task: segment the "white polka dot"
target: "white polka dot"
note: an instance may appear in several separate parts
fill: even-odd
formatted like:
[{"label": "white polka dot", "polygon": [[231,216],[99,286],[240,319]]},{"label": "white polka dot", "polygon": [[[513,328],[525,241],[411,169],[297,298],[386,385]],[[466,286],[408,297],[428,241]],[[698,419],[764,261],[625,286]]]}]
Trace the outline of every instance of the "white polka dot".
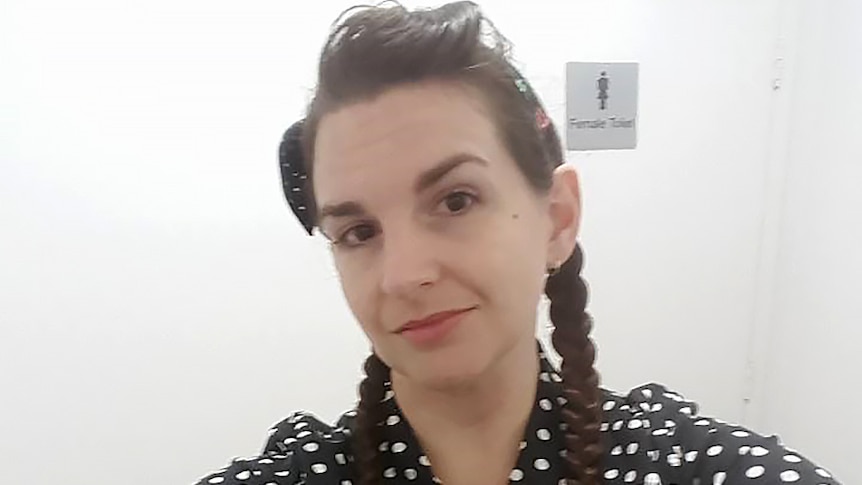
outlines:
[{"label": "white polka dot", "polygon": [[609,430],[609,423],[605,422],[604,422],[601,424],[600,431],[605,432]]},{"label": "white polka dot", "polygon": [[549,382],[550,380],[549,374],[546,372],[542,372],[540,375],[540,379],[545,382]]},{"label": "white polka dot", "polygon": [[651,433],[655,436],[660,436],[667,435],[669,432],[669,430],[665,429],[658,429],[656,430],[655,430]]},{"label": "white polka dot", "polygon": [[551,439],[551,433],[546,429],[539,429],[537,432],[537,438],[543,441],[547,441]]},{"label": "white polka dot", "polygon": [[606,401],[603,406],[603,410],[605,411],[609,411],[613,409],[616,405],[616,402],[614,401]]},{"label": "white polka dot", "polygon": [[286,471],[279,471],[275,472],[275,475],[281,477],[285,477],[290,475],[290,471],[288,470],[284,470]]},{"label": "white polka dot", "polygon": [[547,399],[544,398],[539,401],[539,407],[544,410],[546,411],[550,411],[553,407],[551,401]]},{"label": "white polka dot", "polygon": [[718,472],[714,475],[713,480],[713,485],[723,485],[724,482],[726,478],[726,473],[724,472]]},{"label": "white polka dot", "polygon": [[352,482],[349,480],[342,480],[341,483],[341,485],[352,485]]},{"label": "white polka dot", "polygon": [[385,441],[381,443],[378,448],[380,452],[386,452],[389,448],[389,442]]},{"label": "white polka dot", "polygon": [[398,443],[393,444],[391,449],[393,453],[401,453],[407,449],[407,445],[406,444],[402,442],[398,442]]},{"label": "white polka dot", "polygon": [[651,408],[651,411],[654,412],[661,411],[659,410],[663,409],[663,405],[660,403],[654,403]]},{"label": "white polka dot", "polygon": [[697,426],[706,426],[710,424],[710,421],[707,419],[701,419],[693,423]]},{"label": "white polka dot", "polygon": [[209,478],[208,483],[212,484],[216,484],[224,482],[224,477],[214,477],[210,479]]},{"label": "white polka dot", "polygon": [[250,478],[251,474],[248,470],[237,473],[235,477],[239,480],[246,480]]},{"label": "white polka dot", "polygon": [[614,422],[612,426],[612,428],[614,431],[618,431],[619,430],[623,427],[624,423],[622,420],[617,420],[619,421]]},{"label": "white polka dot", "polygon": [[651,390],[649,389],[643,389],[641,392],[645,398],[649,399],[653,397],[653,394]]},{"label": "white polka dot", "polygon": [[396,469],[393,467],[389,467],[391,468],[387,468],[383,473],[384,478],[394,478],[397,474]]},{"label": "white polka dot", "polygon": [[409,480],[414,480],[418,477],[418,473],[417,470],[410,468],[409,468],[404,471],[405,477]]},{"label": "white polka dot", "polygon": [[785,470],[780,475],[781,480],[788,483],[797,481],[801,478],[798,472],[791,470]]},{"label": "white polka dot", "polygon": [[644,485],[661,485],[661,480],[660,476],[656,473],[650,473],[644,477]]},{"label": "white polka dot", "polygon": [[765,467],[758,465],[757,466],[753,466],[746,470],[745,475],[749,478],[757,478],[761,476],[765,473]]},{"label": "white polka dot", "polygon": [[605,479],[611,480],[616,479],[619,475],[619,471],[616,469],[609,469],[604,475]]},{"label": "white polka dot", "polygon": [[751,446],[744,446],[740,447],[738,452],[740,456],[741,455],[745,455],[748,454],[751,448],[749,447]]},{"label": "white polka dot", "polygon": [[689,407],[684,407],[680,409],[679,412],[683,414],[690,415],[692,414],[692,409]]},{"label": "white polka dot", "polygon": [[339,453],[334,456],[336,462],[340,465],[345,465],[346,463],[346,458],[344,454],[340,453]]},{"label": "white polka dot", "polygon": [[393,398],[395,395],[394,391],[391,389],[387,389],[384,396],[383,401],[387,401]]},{"label": "white polka dot", "polygon": [[393,426],[397,424],[401,421],[400,417],[397,415],[392,415],[388,417],[386,422],[388,426]]},{"label": "white polka dot", "polygon": [[527,442],[525,441],[521,441],[519,444],[519,450],[524,450],[527,446]]},{"label": "white polka dot", "polygon": [[283,442],[284,444],[289,445],[297,441],[295,438],[290,437],[283,440]]},{"label": "white polka dot", "polygon": [[321,463],[316,463],[311,466],[311,470],[315,473],[318,474],[322,474],[326,472],[327,471],[327,467],[325,464]]},{"label": "white polka dot", "polygon": [[765,456],[765,455],[769,454],[769,450],[763,447],[759,446],[755,446],[755,447],[751,449],[751,452],[752,456],[759,457]]},{"label": "white polka dot", "polygon": [[611,455],[616,456],[621,455],[623,451],[622,446],[620,445],[616,445],[611,451]]},{"label": "white polka dot", "polygon": [[537,470],[542,471],[547,470],[550,468],[550,464],[547,460],[543,458],[539,458],[534,461],[534,468]]},{"label": "white polka dot", "polygon": [[786,455],[782,458],[786,461],[792,463],[799,463],[803,460],[801,458],[795,455]]},{"label": "white polka dot", "polygon": [[559,383],[563,382],[563,380],[561,376],[558,376],[560,375],[556,373],[552,373],[551,376],[552,381]]},{"label": "white polka dot", "polygon": [[711,447],[707,450],[707,455],[713,457],[718,455],[723,452],[723,447],[720,445],[716,445]]},{"label": "white polka dot", "polygon": [[272,464],[274,463],[271,459],[267,458],[265,458],[258,461],[259,464]]},{"label": "white polka dot", "polygon": [[681,466],[682,462],[682,461],[679,455],[675,454],[669,454],[667,458],[668,464],[673,467],[677,467]]},{"label": "white polka dot", "polygon": [[633,470],[628,472],[624,475],[624,480],[626,483],[630,483],[634,482],[637,476],[637,472]]},{"label": "white polka dot", "polygon": [[815,471],[819,476],[826,478],[832,478],[831,474],[825,470],[821,468],[817,468]]},{"label": "white polka dot", "polygon": [[634,442],[628,445],[626,449],[627,454],[631,455],[636,453],[639,447],[638,443]]},{"label": "white polka dot", "polygon": [[739,430],[731,433],[733,436],[741,438],[748,437],[751,435],[748,432],[740,430]]},{"label": "white polka dot", "polygon": [[319,449],[319,445],[315,442],[309,442],[302,446],[303,450],[307,452],[314,452],[318,450]]},{"label": "white polka dot", "polygon": [[428,467],[431,465],[430,462],[430,461],[426,455],[421,455],[418,460],[421,465]]},{"label": "white polka dot", "polygon": [[311,435],[312,433],[309,431],[302,431],[295,436],[300,439],[301,439]]},{"label": "white polka dot", "polygon": [[523,472],[519,469],[514,469],[509,476],[510,480],[514,481],[518,481],[522,480],[524,476]]},{"label": "white polka dot", "polygon": [[690,463],[695,461],[698,454],[698,452],[696,451],[691,451],[685,454],[685,460]]},{"label": "white polka dot", "polygon": [[647,454],[650,459],[655,462],[659,460],[660,456],[660,451],[658,450],[649,450],[651,451],[647,451]]},{"label": "white polka dot", "polygon": [[635,420],[631,420],[628,424],[628,428],[632,430],[636,429],[641,428],[643,424],[641,420],[637,419],[633,419]]}]

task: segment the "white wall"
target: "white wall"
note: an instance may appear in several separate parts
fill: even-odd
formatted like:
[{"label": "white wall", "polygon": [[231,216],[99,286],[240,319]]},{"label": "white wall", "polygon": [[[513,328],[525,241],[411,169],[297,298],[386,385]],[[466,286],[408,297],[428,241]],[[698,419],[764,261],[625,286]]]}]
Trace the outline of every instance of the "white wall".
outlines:
[{"label": "white wall", "polygon": [[862,123],[862,4],[858,0],[803,0],[794,4],[792,63],[787,65],[788,93],[781,109],[788,111],[785,136],[777,148],[786,154],[781,216],[776,227],[770,301],[764,302],[769,324],[759,345],[762,366],[758,366],[751,410],[752,422],[761,428],[779,431],[786,442],[809,448],[811,454],[829,458],[829,464],[845,483],[862,482],[862,475],[854,448],[862,431],[862,421],[853,416],[855,404],[862,400],[862,363],[859,356],[862,340],[862,301],[859,297],[862,277],[862,146],[859,141]]},{"label": "white wall", "polygon": [[[313,85],[315,56],[332,20],[350,1],[252,3],[154,0],[134,4],[100,1],[11,0],[0,15],[0,64],[15,76],[0,76],[0,281],[0,451],[4,483],[186,483],[237,456],[256,453],[269,425],[297,408],[311,409],[327,420],[352,405],[366,345],[345,305],[323,241],[305,237],[282,200],[274,151],[282,130],[300,115]],[[818,110],[817,52],[831,47],[851,59],[839,35],[812,40],[807,87],[802,77],[792,153],[785,224],[770,225],[785,171],[775,152],[778,135],[769,114],[776,111],[774,58],[783,23],[779,0],[533,2],[528,6],[503,0],[483,2],[487,12],[517,46],[516,53],[558,122],[563,119],[563,64],[570,60],[633,60],[641,62],[641,139],[638,151],[569,155],[583,175],[586,217],[583,235],[604,384],[621,390],[648,381],[660,381],[703,403],[706,413],[792,431],[789,442],[830,466],[842,453],[819,431],[807,432],[792,421],[819,409],[838,411],[852,384],[831,356],[820,355],[807,378],[830,384],[827,397],[802,392],[780,416],[766,411],[785,406],[784,401],[752,400],[769,419],[758,419],[744,403],[754,389],[776,397],[795,392],[793,379],[772,371],[764,382],[768,361],[752,354],[773,330],[770,318],[802,326],[805,313],[859,315],[824,279],[861,273],[849,238],[834,247],[835,234],[850,226],[851,206],[843,207],[845,220],[821,218],[824,210],[840,213],[838,194],[826,185],[845,160],[844,183],[850,184],[850,145],[835,148],[833,169],[816,175],[819,185],[807,186],[824,145],[844,129],[837,126],[806,139],[807,109]],[[768,369],[778,368],[810,334],[774,332],[787,342]],[[762,241],[782,250],[764,277]],[[820,223],[816,242],[809,235],[812,220],[793,222],[794,210]],[[794,275],[780,272],[803,253],[809,257]],[[836,266],[843,254],[856,259],[855,273]],[[858,76],[859,68],[828,65],[830,70]],[[771,272],[783,283],[771,297]],[[828,334],[825,328],[817,339],[847,338],[848,334]]]}]

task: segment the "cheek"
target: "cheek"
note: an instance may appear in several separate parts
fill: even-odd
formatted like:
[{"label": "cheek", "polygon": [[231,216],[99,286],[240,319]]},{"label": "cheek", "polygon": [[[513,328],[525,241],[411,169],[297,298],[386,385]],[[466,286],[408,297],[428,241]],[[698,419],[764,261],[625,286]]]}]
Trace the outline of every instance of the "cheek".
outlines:
[{"label": "cheek", "polygon": [[365,333],[369,335],[376,331],[372,322],[376,322],[378,311],[375,306],[377,300],[374,296],[374,285],[363,276],[369,274],[356,268],[343,258],[335,257],[335,264],[338,271],[342,291],[352,312]]},{"label": "cheek", "polygon": [[535,307],[543,289],[545,261],[547,249],[539,222],[535,214],[530,214],[522,212],[516,213],[511,212],[506,214],[507,220],[498,220],[498,224],[469,251],[463,251],[459,257],[464,266],[473,268],[472,274],[481,279],[488,298],[501,313],[498,318],[513,318],[515,324],[530,316],[535,316]]}]

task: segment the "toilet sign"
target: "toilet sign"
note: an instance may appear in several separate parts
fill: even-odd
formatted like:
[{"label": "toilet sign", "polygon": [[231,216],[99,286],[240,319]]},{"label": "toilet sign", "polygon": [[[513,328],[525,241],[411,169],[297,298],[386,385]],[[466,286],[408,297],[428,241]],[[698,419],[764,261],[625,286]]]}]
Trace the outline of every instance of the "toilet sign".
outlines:
[{"label": "toilet sign", "polygon": [[639,63],[600,63],[568,62],[566,66],[566,139],[567,149],[574,150],[635,149],[637,144],[637,112]]}]

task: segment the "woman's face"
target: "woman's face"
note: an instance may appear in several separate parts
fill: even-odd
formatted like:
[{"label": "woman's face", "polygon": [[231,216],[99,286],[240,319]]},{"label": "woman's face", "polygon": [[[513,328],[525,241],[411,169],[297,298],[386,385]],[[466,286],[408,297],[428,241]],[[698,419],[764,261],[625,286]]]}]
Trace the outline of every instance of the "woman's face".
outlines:
[{"label": "woman's face", "polygon": [[441,82],[428,82],[391,89],[370,101],[353,104],[322,117],[315,144],[314,186],[322,231],[333,243],[332,250],[346,300],[379,355],[396,373],[426,385],[440,387],[460,384],[482,375],[519,345],[534,345],[536,312],[547,265],[567,259],[574,246],[579,217],[577,178],[572,169],[558,169],[553,189],[546,195],[532,189],[499,139],[481,94],[467,85]]}]

